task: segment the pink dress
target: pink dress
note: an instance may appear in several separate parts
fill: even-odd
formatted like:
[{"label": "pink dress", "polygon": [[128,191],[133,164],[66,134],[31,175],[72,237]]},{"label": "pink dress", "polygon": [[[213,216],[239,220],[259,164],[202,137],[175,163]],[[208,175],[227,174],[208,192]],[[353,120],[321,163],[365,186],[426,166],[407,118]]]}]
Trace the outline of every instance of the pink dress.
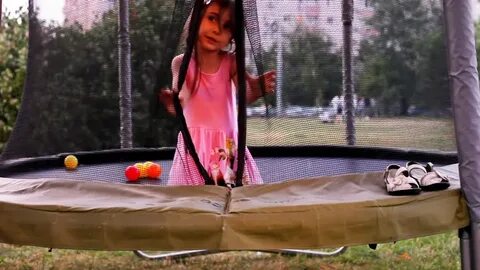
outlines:
[{"label": "pink dress", "polygon": [[[235,87],[230,75],[230,68],[234,61],[234,55],[226,54],[223,58],[217,72],[210,74],[197,71],[195,60],[192,58],[187,73],[185,85],[181,92],[181,96],[183,104],[183,112],[200,161],[211,177],[217,184],[223,181],[227,183],[234,182],[236,168],[237,138]],[[199,172],[192,158],[188,153],[181,133],[179,133],[177,147],[169,177],[168,185],[203,185],[205,181]],[[259,184],[263,182],[257,167],[248,149],[246,149],[245,157],[246,159],[243,177],[243,184]],[[191,93],[197,72],[197,86],[195,93]]]}]

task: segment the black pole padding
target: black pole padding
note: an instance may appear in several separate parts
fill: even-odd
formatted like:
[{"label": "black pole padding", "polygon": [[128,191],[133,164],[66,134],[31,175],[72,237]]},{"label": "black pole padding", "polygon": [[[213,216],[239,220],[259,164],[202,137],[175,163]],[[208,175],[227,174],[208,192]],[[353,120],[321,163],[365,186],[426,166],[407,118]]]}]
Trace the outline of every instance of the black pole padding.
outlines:
[{"label": "black pole padding", "polygon": [[238,82],[238,117],[237,121],[238,125],[238,140],[237,163],[237,167],[235,185],[238,186],[242,186],[242,182],[245,162],[246,138],[246,89],[245,66],[245,36],[243,1],[241,0],[235,0],[235,10],[236,28],[234,33],[234,37],[236,46],[236,59]]}]

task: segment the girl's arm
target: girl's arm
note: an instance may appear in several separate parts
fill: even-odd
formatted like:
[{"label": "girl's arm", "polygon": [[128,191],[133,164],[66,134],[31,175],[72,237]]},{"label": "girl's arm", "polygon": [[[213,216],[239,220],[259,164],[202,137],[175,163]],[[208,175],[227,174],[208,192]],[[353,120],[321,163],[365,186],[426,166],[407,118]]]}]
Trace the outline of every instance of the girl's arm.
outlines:
[{"label": "girl's arm", "polygon": [[[171,67],[172,75],[172,86],[173,90],[172,90],[168,88],[164,88],[160,89],[158,96],[159,100],[163,103],[168,113],[169,113],[175,116],[175,111],[174,107],[173,102],[174,91],[178,91],[176,89],[178,81],[178,75],[181,63],[183,58],[183,54],[175,57],[172,61]],[[180,97],[181,101],[182,99],[182,94]]]},{"label": "girl's arm", "polygon": [[[254,76],[247,72],[245,76],[247,84],[246,83],[247,91],[247,104],[255,102],[258,98],[262,97],[262,90],[260,85],[262,76],[264,80],[264,86],[265,94],[270,94],[275,91],[276,73],[274,70],[271,70],[259,76]],[[238,90],[238,79],[235,61],[234,60],[231,69],[231,77],[233,78],[235,85]]]}]

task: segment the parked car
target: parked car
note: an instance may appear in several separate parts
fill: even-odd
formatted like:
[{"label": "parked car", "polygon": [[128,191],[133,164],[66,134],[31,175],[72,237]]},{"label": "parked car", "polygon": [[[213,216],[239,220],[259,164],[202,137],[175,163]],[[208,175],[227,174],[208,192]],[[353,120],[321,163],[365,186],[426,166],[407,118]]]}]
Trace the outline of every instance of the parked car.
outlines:
[{"label": "parked car", "polygon": [[330,106],[326,108],[321,112],[319,117],[322,122],[325,123],[334,123],[336,118],[337,112],[337,110],[332,106]]}]

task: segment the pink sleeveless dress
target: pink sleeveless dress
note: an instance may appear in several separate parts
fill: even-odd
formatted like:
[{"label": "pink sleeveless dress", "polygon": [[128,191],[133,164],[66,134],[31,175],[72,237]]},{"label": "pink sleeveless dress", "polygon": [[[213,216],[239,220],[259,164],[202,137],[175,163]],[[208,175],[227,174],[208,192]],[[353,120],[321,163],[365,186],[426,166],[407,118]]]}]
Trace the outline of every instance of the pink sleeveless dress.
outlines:
[{"label": "pink sleeveless dress", "polygon": [[[181,94],[184,115],[201,164],[217,184],[224,182],[230,183],[235,181],[237,145],[237,119],[235,87],[230,75],[230,68],[234,61],[234,55],[226,54],[223,58],[217,72],[210,74],[197,71],[195,60],[191,60],[187,73],[185,85],[182,89]],[[179,132],[177,146],[167,185],[203,185],[205,181],[199,172],[192,158],[188,153],[182,134]],[[243,177],[243,184],[259,184],[263,182],[257,167],[248,149],[246,149],[245,157],[246,159]],[[196,75],[197,85],[195,93],[191,93]]]}]

